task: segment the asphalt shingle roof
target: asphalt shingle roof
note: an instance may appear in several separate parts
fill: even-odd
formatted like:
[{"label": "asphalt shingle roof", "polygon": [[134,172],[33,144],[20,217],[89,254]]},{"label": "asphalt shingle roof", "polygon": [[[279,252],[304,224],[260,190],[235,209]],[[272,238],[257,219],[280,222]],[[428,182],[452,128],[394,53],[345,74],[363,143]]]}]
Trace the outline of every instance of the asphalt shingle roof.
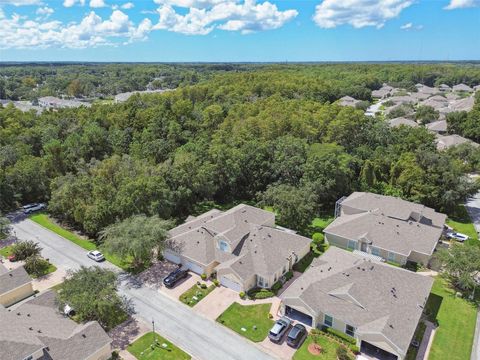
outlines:
[{"label": "asphalt shingle roof", "polygon": [[430,277],[422,276],[406,270],[366,259],[359,255],[331,246],[320,258],[315,259],[310,268],[287,289],[281,296],[286,305],[300,303],[313,310],[315,317],[319,316],[320,312],[341,320],[350,325],[356,327],[357,334],[377,332],[382,334],[403,353],[407,351],[434,281]]},{"label": "asphalt shingle roof", "polygon": [[0,295],[22,286],[31,282],[31,279],[23,267],[21,267],[11,270],[6,269],[3,265],[0,264]]}]

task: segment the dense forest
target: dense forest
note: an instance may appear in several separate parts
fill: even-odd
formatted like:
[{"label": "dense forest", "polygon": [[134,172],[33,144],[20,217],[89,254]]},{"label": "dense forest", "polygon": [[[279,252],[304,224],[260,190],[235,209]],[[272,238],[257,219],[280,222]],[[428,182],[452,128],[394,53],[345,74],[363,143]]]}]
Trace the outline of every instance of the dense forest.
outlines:
[{"label": "dense forest", "polygon": [[[142,85],[152,80],[149,68],[164,66],[175,80],[167,86],[179,86],[177,90],[161,94],[135,95],[125,103],[94,105],[90,108],[66,109],[24,113],[9,105],[0,109],[0,210],[5,212],[27,202],[48,201],[50,212],[93,236],[112,223],[136,214],[157,215],[162,218],[178,220],[216,204],[223,205],[242,201],[273,207],[279,214],[279,223],[298,229],[305,229],[316,214],[326,211],[331,212],[336,199],[357,189],[395,195],[448,212],[479,187],[465,175],[480,168],[480,150],[467,144],[442,152],[437,151],[433,135],[423,127],[389,127],[383,119],[365,116],[361,110],[332,103],[345,95],[371,102],[371,91],[385,83],[411,89],[418,82],[429,85],[466,83],[473,86],[480,83],[480,67],[473,65],[403,64],[257,65],[231,65],[227,68],[180,66],[170,68],[164,65],[103,65],[99,68],[119,67],[121,76],[99,80],[94,65],[89,75],[88,65],[79,65],[78,71],[68,71],[62,67],[52,70],[57,75],[50,77],[41,71],[42,67],[8,67],[0,69],[7,82],[23,83],[26,76],[50,85],[62,79],[55,91],[64,91],[76,75],[80,82],[95,81],[109,93],[131,79],[129,73],[145,74]],[[471,121],[457,122],[466,136],[480,134],[480,97],[477,97],[475,110],[464,116]],[[17,91],[9,85],[7,91]]]}]

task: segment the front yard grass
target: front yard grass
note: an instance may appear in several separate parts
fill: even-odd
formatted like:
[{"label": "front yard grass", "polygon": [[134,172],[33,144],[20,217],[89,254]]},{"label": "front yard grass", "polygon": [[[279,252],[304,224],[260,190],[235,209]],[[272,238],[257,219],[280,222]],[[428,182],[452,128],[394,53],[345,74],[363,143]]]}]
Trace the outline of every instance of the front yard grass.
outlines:
[{"label": "front yard grass", "polygon": [[426,309],[431,320],[436,320],[439,326],[437,329],[429,356],[429,360],[461,360],[470,359],[476,322],[476,306],[472,303],[462,298],[455,296],[456,291],[451,288],[446,280],[439,276],[437,276],[433,285],[431,294],[427,302]]},{"label": "front yard grass", "polygon": [[11,255],[12,255],[12,252],[13,246],[11,245],[4,247],[0,249],[0,256],[4,256],[2,257],[6,258]]},{"label": "front yard grass", "polygon": [[452,227],[454,231],[468,235],[470,239],[466,241],[466,244],[472,245],[476,245],[480,246],[480,242],[478,240],[478,235],[473,224],[471,219],[464,205],[458,205],[455,209],[454,213],[447,218],[446,224]]},{"label": "front yard grass", "polygon": [[217,319],[218,322],[231,329],[241,335],[254,342],[260,342],[265,339],[274,323],[274,321],[269,318],[271,303],[254,305],[241,305],[235,302],[226,309]]},{"label": "front yard grass", "polygon": [[[150,332],[137,339],[135,342],[128,346],[127,350],[139,360],[187,360],[192,357],[156,333],[155,336],[156,343],[152,349],[152,344],[154,344],[154,332]],[[164,344],[168,345],[165,347],[161,346]]]},{"label": "front yard grass", "polygon": [[[43,213],[40,213],[29,216],[29,219],[51,231],[74,243],[79,246],[89,251],[98,249],[97,248],[96,244],[92,241],[81,237],[72,232],[69,231],[54,223],[47,214]],[[128,270],[129,266],[128,262],[114,255],[107,253],[100,248],[99,250],[104,254],[106,260],[119,267],[124,270]]]},{"label": "front yard grass", "polygon": [[39,278],[47,275],[56,271],[58,269],[52,264],[50,262],[48,268],[45,269],[45,271],[38,275],[38,276],[34,274],[28,274],[33,278]]},{"label": "front yard grass", "polygon": [[[321,347],[323,351],[320,355],[314,355],[309,352],[308,346],[313,343],[313,339],[312,335],[308,335],[302,345],[295,353],[292,359],[295,360],[315,360],[319,359],[326,360],[337,360],[336,351],[341,345],[334,341],[324,336],[320,335],[317,336],[317,342]],[[353,359],[353,357],[350,358]]]},{"label": "front yard grass", "polygon": [[199,302],[204,298],[212,291],[215,289],[215,285],[212,285],[208,287],[204,288],[203,288],[197,284],[195,284],[195,285],[185,292],[179,297],[180,301],[187,305],[191,307],[195,306]]}]

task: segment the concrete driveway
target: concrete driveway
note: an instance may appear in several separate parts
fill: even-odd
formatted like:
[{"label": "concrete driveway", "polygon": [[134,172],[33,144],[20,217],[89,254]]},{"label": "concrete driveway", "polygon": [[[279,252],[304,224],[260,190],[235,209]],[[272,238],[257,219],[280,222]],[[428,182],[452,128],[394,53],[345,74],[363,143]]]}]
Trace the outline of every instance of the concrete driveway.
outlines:
[{"label": "concrete driveway", "polygon": [[121,269],[107,262],[96,263],[86,257],[86,250],[29,220],[23,220],[13,224],[14,229],[17,235],[21,240],[32,239],[40,243],[43,248],[42,255],[48,259],[59,268],[68,269],[78,269],[81,265],[88,266],[97,265],[120,273],[120,279],[119,294],[127,297],[132,303],[139,318],[148,323],[155,321],[157,331],[163,336],[199,360],[272,360],[276,358],[266,353],[259,347],[227,329],[174,300],[157,289],[145,286],[141,280],[129,274],[121,273]]},{"label": "concrete driveway", "polygon": [[[195,273],[189,272],[188,277],[182,280],[178,283],[174,287],[170,289],[162,285],[159,289],[161,293],[165,294],[175,300],[179,301],[179,297],[185,292],[195,285],[199,281],[203,283],[207,283],[207,287],[211,285],[211,283],[206,281],[201,280],[201,277]],[[197,306],[205,301],[205,299],[203,299]]]},{"label": "concrete driveway", "polygon": [[287,346],[287,342],[285,340],[287,335],[285,335],[282,340],[279,344],[273,343],[268,337],[259,344],[264,348],[271,354],[275,356],[279,359],[286,360],[291,360],[297,349]]}]

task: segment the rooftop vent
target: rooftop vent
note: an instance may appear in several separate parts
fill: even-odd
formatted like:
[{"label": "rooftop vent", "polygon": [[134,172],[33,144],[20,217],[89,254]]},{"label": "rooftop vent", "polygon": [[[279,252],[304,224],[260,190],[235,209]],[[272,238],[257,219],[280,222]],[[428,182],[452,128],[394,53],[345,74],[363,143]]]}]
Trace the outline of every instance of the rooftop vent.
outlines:
[{"label": "rooftop vent", "polygon": [[83,336],[81,337],[86,338],[86,335],[84,334],[81,335]]},{"label": "rooftop vent", "polygon": [[27,317],[30,317],[30,314],[27,314]]},{"label": "rooftop vent", "polygon": [[42,331],[41,330],[37,330],[38,333],[42,333]]},{"label": "rooftop vent", "polygon": [[331,267],[329,267],[328,270],[329,271],[333,268]]},{"label": "rooftop vent", "polygon": [[33,328],[34,327],[29,327],[29,331],[30,329],[32,332]]},{"label": "rooftop vent", "polygon": [[8,274],[10,275],[8,276],[13,277],[13,274],[11,273]]}]

